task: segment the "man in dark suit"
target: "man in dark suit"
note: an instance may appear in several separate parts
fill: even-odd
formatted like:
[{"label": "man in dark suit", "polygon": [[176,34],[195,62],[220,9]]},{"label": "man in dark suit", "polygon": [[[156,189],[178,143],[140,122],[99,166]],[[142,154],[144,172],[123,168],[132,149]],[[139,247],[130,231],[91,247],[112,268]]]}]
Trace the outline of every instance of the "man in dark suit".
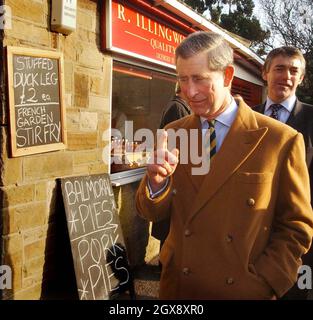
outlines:
[{"label": "man in dark suit", "polygon": [[[182,118],[186,116],[191,114],[191,110],[188,105],[183,98],[181,93],[181,89],[178,82],[176,84],[174,97],[168,102],[164,109],[162,116],[160,125],[160,129],[162,129],[169,123]],[[160,249],[161,249],[169,231],[170,219],[166,218],[167,219],[157,222],[153,223],[151,235],[160,241]]]},{"label": "man in dark suit", "polygon": [[[303,80],[305,73],[305,69],[306,63],[301,51],[296,48],[284,46],[273,50],[268,54],[263,67],[263,79],[267,82],[268,90],[268,95],[264,104],[258,105],[252,109],[276,119],[292,127],[302,133],[305,141],[306,153],[306,161],[310,176],[311,196],[311,206],[313,197],[312,191],[313,189],[313,150],[312,146],[313,140],[313,106],[299,101],[296,96],[296,90]],[[282,298],[287,299],[306,299],[308,295],[308,290],[301,289],[296,285]],[[308,253],[302,257],[303,265],[307,265],[313,268],[313,246]]]},{"label": "man in dark suit", "polygon": [[175,89],[175,95],[167,104],[164,109],[161,120],[160,127],[162,129],[169,123],[171,122],[179,119],[190,114],[191,110],[188,105],[183,98],[181,93],[181,89],[178,83],[177,82]]}]

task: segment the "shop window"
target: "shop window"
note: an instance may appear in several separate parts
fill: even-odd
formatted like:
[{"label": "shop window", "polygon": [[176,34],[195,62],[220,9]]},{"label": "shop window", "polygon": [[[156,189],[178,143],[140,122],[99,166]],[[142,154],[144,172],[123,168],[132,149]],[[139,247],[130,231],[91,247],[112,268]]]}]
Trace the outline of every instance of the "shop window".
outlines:
[{"label": "shop window", "polygon": [[257,85],[241,79],[235,77],[232,84],[232,94],[237,94],[241,95],[246,103],[251,107],[252,107],[258,104],[262,103],[262,86]]},{"label": "shop window", "polygon": [[[111,173],[140,168],[146,166],[147,157],[145,141],[135,141],[133,138],[136,131],[145,128],[151,130],[155,136],[156,131],[159,127],[163,109],[174,94],[176,77],[172,75],[143,68],[133,66],[118,62],[114,62],[113,67],[112,106],[112,114],[111,123],[112,129],[118,129],[120,135],[116,135],[116,131],[112,130],[111,145],[111,156],[114,157],[111,166]],[[133,137],[130,139],[126,138]]]}]

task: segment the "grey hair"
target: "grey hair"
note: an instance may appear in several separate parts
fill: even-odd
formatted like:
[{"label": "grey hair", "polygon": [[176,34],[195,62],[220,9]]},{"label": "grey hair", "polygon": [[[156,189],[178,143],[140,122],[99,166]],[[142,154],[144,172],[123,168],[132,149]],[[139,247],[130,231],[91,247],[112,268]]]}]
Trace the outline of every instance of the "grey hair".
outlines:
[{"label": "grey hair", "polygon": [[209,69],[216,71],[222,71],[229,65],[233,64],[233,50],[226,41],[223,36],[213,32],[197,31],[199,32],[192,33],[181,42],[176,49],[175,56],[176,62],[179,57],[183,59],[187,59],[199,53],[203,52],[207,52],[208,64]]}]

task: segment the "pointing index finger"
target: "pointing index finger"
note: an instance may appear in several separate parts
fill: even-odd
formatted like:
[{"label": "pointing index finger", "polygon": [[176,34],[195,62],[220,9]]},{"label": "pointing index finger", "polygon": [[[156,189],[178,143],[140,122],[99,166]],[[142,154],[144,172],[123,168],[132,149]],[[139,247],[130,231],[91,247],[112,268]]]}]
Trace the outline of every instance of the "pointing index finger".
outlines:
[{"label": "pointing index finger", "polygon": [[166,130],[162,130],[161,135],[159,137],[159,141],[158,145],[160,149],[167,150],[168,144],[167,139],[168,141],[168,134]]}]

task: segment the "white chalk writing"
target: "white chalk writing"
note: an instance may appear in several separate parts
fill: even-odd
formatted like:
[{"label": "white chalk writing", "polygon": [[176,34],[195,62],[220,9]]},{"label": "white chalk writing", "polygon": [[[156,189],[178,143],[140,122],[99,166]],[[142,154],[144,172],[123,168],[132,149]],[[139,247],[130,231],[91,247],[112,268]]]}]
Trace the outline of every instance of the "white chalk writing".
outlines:
[{"label": "white chalk writing", "polygon": [[76,275],[78,288],[80,299],[107,299],[114,292],[129,281],[129,272],[127,268],[125,247],[120,227],[113,194],[109,179],[107,175],[96,175],[98,176],[72,178],[68,178],[62,181],[63,196],[66,204],[67,220],[73,254]]},{"label": "white chalk writing", "polygon": [[56,59],[15,55],[14,58],[14,64],[13,85],[15,96],[16,138],[16,143],[18,148],[55,143],[61,142],[61,120],[60,113],[59,88],[58,65]]}]

